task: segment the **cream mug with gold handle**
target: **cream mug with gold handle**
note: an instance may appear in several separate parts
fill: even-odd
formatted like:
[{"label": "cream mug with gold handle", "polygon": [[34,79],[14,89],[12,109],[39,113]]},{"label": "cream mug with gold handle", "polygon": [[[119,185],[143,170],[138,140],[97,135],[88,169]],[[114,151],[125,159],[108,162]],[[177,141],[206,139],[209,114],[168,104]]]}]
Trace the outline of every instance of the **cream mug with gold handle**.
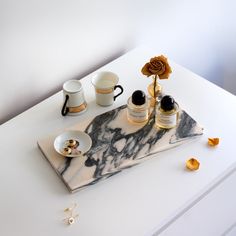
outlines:
[{"label": "cream mug with gold handle", "polygon": [[[92,83],[95,89],[96,99],[96,103],[99,105],[104,106],[108,106],[113,104],[117,97],[121,95],[123,92],[123,88],[121,85],[117,85],[119,80],[118,76],[115,73],[107,71],[101,71],[103,72],[99,72],[93,77],[92,78]],[[120,91],[118,94],[114,95],[114,92],[116,89],[120,89]]]}]

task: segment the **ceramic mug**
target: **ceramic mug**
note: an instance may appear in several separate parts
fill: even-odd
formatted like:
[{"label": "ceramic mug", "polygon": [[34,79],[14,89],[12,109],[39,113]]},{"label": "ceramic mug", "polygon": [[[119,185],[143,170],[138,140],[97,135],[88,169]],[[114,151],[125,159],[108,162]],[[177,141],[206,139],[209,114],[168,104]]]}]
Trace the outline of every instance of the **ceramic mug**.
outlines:
[{"label": "ceramic mug", "polygon": [[[103,71],[98,73],[92,78],[92,84],[94,85],[96,97],[96,103],[99,105],[104,106],[108,106],[113,104],[117,97],[121,95],[123,92],[123,88],[121,85],[117,85],[119,80],[118,76],[115,74],[111,72],[107,71]],[[120,92],[118,94],[114,95],[114,91],[117,89],[120,89]]]},{"label": "ceramic mug", "polygon": [[77,80],[67,80],[63,85],[63,97],[64,103],[61,112],[62,115],[64,116],[68,114],[69,115],[76,115],[86,110],[87,104],[85,100],[82,86],[81,82]]}]

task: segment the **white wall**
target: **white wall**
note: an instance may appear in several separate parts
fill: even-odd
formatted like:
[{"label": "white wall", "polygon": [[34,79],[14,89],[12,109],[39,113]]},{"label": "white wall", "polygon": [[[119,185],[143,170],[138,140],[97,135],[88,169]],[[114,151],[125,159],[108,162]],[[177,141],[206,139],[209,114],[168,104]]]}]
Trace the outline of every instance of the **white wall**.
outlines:
[{"label": "white wall", "polygon": [[[186,0],[180,1],[168,1],[167,5],[165,1],[165,10],[162,6],[159,10],[158,4],[155,5],[158,7],[149,8],[149,16],[140,20],[139,24],[142,25],[137,38],[139,42],[145,42],[161,50],[176,61],[211,81],[235,94],[236,94],[236,35],[236,18],[235,14],[236,8],[236,3],[232,0],[200,0],[196,1]],[[147,28],[147,32],[145,33],[145,27]],[[157,1],[152,1],[153,3]]]},{"label": "white wall", "polygon": [[0,92],[0,123],[43,99],[61,88],[62,82],[75,76],[79,78],[103,64],[124,53],[126,49],[130,47],[133,35],[132,28],[130,25],[128,10],[125,6],[125,1],[117,1],[59,0],[0,0],[0,13],[1,21],[0,30],[1,34],[0,41],[0,77],[2,82]]},{"label": "white wall", "polygon": [[0,77],[1,81],[0,92],[0,124],[15,115],[43,99],[61,88],[62,83],[66,80],[75,76],[80,78],[103,64],[136,46],[145,43],[156,49],[153,53],[161,51],[177,62],[189,68],[197,73],[236,94],[236,81],[234,77],[236,70],[234,63],[236,55],[235,37],[236,33],[234,11],[236,4],[229,0],[200,0],[196,1],[190,0],[175,1],[145,0],[134,1],[130,0],[0,0]]}]

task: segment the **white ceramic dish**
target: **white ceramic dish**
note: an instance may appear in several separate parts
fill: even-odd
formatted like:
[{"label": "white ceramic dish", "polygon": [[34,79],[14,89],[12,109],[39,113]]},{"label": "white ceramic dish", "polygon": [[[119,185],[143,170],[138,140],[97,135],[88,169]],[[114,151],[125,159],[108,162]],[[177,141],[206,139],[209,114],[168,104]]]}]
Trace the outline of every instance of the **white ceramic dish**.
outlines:
[{"label": "white ceramic dish", "polygon": [[[68,130],[70,131],[66,131],[55,138],[54,143],[54,147],[56,151],[60,154],[64,156],[71,157],[77,157],[81,156],[85,153],[91,148],[92,142],[92,141],[89,135],[84,132],[76,130]],[[67,141],[71,139],[76,140],[79,144],[77,148],[76,146],[76,150],[78,150],[79,154],[71,153],[73,154],[67,154],[63,153],[63,149],[67,147]]]}]

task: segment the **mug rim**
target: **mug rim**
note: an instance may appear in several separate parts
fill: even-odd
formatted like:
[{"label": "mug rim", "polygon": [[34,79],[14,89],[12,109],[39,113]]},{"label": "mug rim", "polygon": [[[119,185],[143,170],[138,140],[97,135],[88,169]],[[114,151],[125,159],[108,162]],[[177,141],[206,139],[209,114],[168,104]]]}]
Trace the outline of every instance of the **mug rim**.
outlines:
[{"label": "mug rim", "polygon": [[[117,85],[119,81],[119,79],[118,75],[110,71],[102,71],[98,72],[92,77],[91,82],[95,88],[102,89],[100,90],[105,90],[110,89],[115,87],[115,85]],[[114,81],[114,85],[110,86],[97,86],[94,80],[100,77],[102,77],[99,79],[105,79],[103,80],[108,79],[104,77],[109,75],[113,77],[112,78],[114,79],[113,83]]]},{"label": "mug rim", "polygon": [[[82,85],[80,81],[79,80],[71,79],[72,80],[67,80],[67,81],[63,83],[63,92],[64,90],[67,94],[68,93],[72,94],[77,93],[82,90]],[[66,90],[66,85],[67,87],[68,83],[72,83],[70,82],[75,82],[80,85],[80,88],[76,90],[72,91],[71,91],[67,89]]]}]

